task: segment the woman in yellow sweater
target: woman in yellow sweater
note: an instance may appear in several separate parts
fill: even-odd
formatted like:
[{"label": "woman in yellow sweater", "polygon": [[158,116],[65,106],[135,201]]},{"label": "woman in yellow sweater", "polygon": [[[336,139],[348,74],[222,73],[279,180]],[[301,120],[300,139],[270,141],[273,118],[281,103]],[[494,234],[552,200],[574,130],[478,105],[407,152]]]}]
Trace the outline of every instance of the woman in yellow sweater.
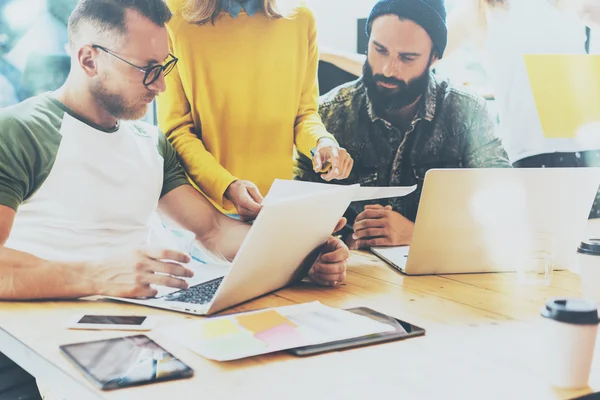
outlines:
[{"label": "woman in yellow sweater", "polygon": [[211,201],[227,213],[238,213],[245,219],[253,219],[260,212],[261,193],[266,193],[275,179],[291,179],[293,168],[293,148],[307,155],[315,148],[313,162],[316,172],[331,164],[323,178],[327,180],[347,178],[352,167],[352,159],[325,128],[318,114],[318,91],[317,76],[318,54],[314,16],[304,5],[297,5],[283,12],[282,1],[270,0],[169,0],[169,5],[175,16],[167,26],[172,51],[180,60],[174,71],[166,77],[167,91],[158,98],[159,125],[179,154],[191,180]]}]

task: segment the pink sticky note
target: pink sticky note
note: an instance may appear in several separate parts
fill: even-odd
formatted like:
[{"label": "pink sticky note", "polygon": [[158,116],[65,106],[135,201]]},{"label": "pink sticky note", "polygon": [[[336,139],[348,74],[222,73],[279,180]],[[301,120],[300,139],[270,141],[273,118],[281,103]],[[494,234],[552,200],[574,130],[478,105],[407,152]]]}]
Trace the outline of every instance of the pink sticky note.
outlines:
[{"label": "pink sticky note", "polygon": [[299,333],[294,326],[287,324],[283,324],[262,332],[255,334],[256,338],[266,343],[271,348],[289,348],[298,347],[306,344],[304,336]]}]

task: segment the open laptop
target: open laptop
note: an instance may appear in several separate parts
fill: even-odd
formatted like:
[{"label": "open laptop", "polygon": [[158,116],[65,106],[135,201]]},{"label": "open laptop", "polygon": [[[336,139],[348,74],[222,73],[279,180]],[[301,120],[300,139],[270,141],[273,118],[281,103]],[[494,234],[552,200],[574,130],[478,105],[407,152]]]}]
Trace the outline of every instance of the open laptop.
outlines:
[{"label": "open laptop", "polygon": [[231,265],[202,265],[191,263],[196,276],[188,281],[188,289],[180,290],[161,287],[156,298],[139,299],[108,297],[115,300],[200,315],[209,315],[279,289],[304,278],[318,255],[323,244],[327,242],[337,223],[353,200],[390,197],[409,194],[416,188],[362,188],[358,185],[334,185],[294,181],[276,180],[262,204],[263,208],[251,228]]},{"label": "open laptop", "polygon": [[426,173],[411,246],[374,248],[370,250],[399,271],[409,275],[497,272],[515,271],[518,264],[531,256],[532,238],[541,233],[552,237],[554,269],[567,269],[572,266],[578,245],[585,233],[588,216],[600,183],[600,168],[540,168],[536,169],[432,169]]}]

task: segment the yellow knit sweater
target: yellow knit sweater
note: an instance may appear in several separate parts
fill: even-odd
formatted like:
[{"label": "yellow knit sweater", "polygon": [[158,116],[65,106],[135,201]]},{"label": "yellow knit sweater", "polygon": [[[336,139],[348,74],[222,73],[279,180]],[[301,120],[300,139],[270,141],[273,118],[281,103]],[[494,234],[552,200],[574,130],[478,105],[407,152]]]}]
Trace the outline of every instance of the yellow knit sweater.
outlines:
[{"label": "yellow knit sweater", "polygon": [[332,137],[326,130],[318,114],[318,85],[317,80],[318,52],[314,16],[308,8],[300,6],[292,18],[272,20],[259,12],[250,18],[243,10],[235,19],[223,11],[215,23],[201,26],[187,23],[179,14],[183,0],[171,0],[170,6],[175,15],[167,26],[172,53],[180,59],[176,68],[166,77],[167,91],[158,97],[158,113],[159,125],[179,154],[192,183],[217,205],[229,213],[235,210],[230,202],[222,198],[226,189],[235,179],[246,179],[255,183],[265,196],[275,178],[292,179],[294,145],[307,156],[320,138]]}]

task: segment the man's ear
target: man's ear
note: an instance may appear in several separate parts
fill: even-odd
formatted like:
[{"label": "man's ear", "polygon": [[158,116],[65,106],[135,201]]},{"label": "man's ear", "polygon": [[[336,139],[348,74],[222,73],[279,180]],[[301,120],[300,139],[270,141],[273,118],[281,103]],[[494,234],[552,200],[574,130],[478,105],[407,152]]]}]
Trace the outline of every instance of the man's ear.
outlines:
[{"label": "man's ear", "polygon": [[89,45],[85,45],[78,50],[77,54],[77,58],[80,65],[85,74],[89,77],[95,77],[98,73],[96,60],[99,54],[97,49]]},{"label": "man's ear", "polygon": [[435,64],[440,58],[439,58],[437,50],[433,49],[435,50],[432,50],[430,62],[431,65]]},{"label": "man's ear", "polygon": [[435,68],[436,66],[437,61],[439,61],[439,59],[437,51],[434,49],[433,49],[430,56],[429,67],[431,69]]}]

